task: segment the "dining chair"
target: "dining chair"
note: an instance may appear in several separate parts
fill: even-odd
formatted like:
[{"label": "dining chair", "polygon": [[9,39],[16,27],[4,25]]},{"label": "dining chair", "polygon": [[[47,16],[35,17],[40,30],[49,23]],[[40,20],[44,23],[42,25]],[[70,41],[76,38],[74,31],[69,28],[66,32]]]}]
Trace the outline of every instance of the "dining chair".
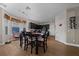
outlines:
[{"label": "dining chair", "polygon": [[26,37],[26,39],[24,45],[24,50],[27,50],[29,45],[30,47],[31,45],[31,54],[32,52],[32,51],[35,45],[35,41],[34,37],[33,37],[31,32],[27,32]]},{"label": "dining chair", "polygon": [[48,35],[48,31],[46,31],[43,35],[39,37],[38,42],[38,47],[43,47],[44,53],[47,51],[47,41]]},{"label": "dining chair", "polygon": [[21,32],[19,37],[20,41],[20,46],[22,49],[23,43],[23,36]]}]

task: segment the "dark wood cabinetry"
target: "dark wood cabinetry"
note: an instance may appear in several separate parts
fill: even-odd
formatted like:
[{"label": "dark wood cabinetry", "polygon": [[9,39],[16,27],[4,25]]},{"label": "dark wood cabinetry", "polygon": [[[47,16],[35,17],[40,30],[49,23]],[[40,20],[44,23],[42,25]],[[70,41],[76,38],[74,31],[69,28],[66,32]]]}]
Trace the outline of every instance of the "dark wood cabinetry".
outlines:
[{"label": "dark wood cabinetry", "polygon": [[32,29],[42,29],[40,30],[44,29],[42,30],[49,29],[49,24],[43,25],[39,25],[31,22],[30,24],[29,22],[29,28]]}]

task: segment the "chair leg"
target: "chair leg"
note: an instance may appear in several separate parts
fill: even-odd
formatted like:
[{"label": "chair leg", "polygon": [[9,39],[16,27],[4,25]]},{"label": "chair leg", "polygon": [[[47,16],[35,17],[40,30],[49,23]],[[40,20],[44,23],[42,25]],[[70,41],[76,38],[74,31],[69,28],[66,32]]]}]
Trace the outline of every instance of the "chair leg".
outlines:
[{"label": "chair leg", "polygon": [[26,44],[27,40],[26,38],[24,41],[24,50],[27,50],[27,46],[29,45]]},{"label": "chair leg", "polygon": [[31,55],[32,53],[32,47],[31,49]]},{"label": "chair leg", "polygon": [[31,43],[31,53],[32,55],[32,51],[35,45],[35,42],[33,40]]},{"label": "chair leg", "polygon": [[31,53],[32,55],[33,44],[32,40],[31,43]]},{"label": "chair leg", "polygon": [[22,49],[22,46],[23,42],[21,40],[20,42],[20,46]]},{"label": "chair leg", "polygon": [[24,44],[24,50],[26,50],[26,44]]},{"label": "chair leg", "polygon": [[47,48],[47,43],[45,43],[45,48],[46,52],[47,50],[48,46]]},{"label": "chair leg", "polygon": [[47,47],[47,42],[45,42],[45,49],[47,52],[48,45]]},{"label": "chair leg", "polygon": [[27,45],[26,43],[27,47],[26,45],[26,51],[28,47],[28,38],[27,40]]},{"label": "chair leg", "polygon": [[43,41],[43,45],[44,53],[46,52],[45,49],[45,43]]}]

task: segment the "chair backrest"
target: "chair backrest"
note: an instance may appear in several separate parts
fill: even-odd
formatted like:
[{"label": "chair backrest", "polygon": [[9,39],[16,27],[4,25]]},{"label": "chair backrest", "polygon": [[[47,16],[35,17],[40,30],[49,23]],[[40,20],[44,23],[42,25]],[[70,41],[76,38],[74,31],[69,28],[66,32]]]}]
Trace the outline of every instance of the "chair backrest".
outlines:
[{"label": "chair backrest", "polygon": [[32,33],[30,32],[26,32],[26,37],[29,37],[32,41]]},{"label": "chair backrest", "polygon": [[45,37],[48,37],[48,31],[45,32]]},{"label": "chair backrest", "polygon": [[24,38],[23,33],[22,35],[22,31],[19,36],[20,40],[23,40]]},{"label": "chair backrest", "polygon": [[44,38],[44,41],[47,41],[48,36],[49,32],[50,31],[45,31],[45,32],[42,37]]}]

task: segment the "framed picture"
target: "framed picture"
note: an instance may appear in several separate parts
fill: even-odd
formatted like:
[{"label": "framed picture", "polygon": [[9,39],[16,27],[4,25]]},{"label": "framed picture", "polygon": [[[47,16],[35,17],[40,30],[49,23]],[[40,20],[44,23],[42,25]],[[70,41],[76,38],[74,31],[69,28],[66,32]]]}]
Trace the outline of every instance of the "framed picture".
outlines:
[{"label": "framed picture", "polygon": [[20,28],[19,30],[19,27],[12,27],[12,32],[15,33],[19,32]]}]

